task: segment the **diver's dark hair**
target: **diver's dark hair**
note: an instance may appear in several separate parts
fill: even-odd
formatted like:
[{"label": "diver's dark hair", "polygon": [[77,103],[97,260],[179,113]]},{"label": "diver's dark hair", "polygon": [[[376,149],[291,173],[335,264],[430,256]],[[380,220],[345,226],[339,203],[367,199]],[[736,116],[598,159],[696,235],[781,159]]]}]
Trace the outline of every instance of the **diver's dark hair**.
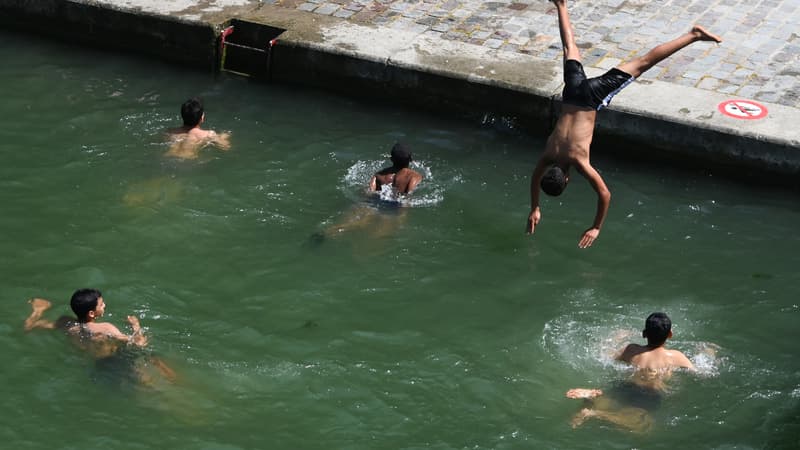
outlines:
[{"label": "diver's dark hair", "polygon": [[79,321],[85,321],[89,312],[93,311],[97,308],[98,300],[102,296],[101,292],[95,289],[78,289],[72,296],[70,303],[71,308],[76,315]]},{"label": "diver's dark hair", "polygon": [[664,344],[668,337],[671,330],[671,319],[664,313],[660,312],[656,312],[648,316],[646,320],[644,332],[644,337],[646,337],[649,346],[659,346]]},{"label": "diver's dark hair", "polygon": [[408,167],[412,160],[412,156],[411,152],[404,144],[400,143],[396,143],[393,147],[391,151],[391,159],[395,167],[403,168]]},{"label": "diver's dark hair", "polygon": [[545,193],[551,196],[557,196],[562,193],[566,186],[566,179],[564,171],[560,167],[553,165],[545,173],[541,181],[540,186]]},{"label": "diver's dark hair", "polygon": [[181,116],[185,126],[189,126],[193,127],[199,124],[203,116],[203,107],[202,100],[196,97],[188,100],[181,105]]}]

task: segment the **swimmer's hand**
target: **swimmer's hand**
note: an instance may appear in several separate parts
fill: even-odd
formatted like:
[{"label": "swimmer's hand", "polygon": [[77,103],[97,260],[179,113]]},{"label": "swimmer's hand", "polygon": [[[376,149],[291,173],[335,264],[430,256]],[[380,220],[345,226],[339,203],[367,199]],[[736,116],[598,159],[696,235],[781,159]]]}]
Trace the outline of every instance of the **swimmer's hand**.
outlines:
[{"label": "swimmer's hand", "polygon": [[129,342],[140,347],[143,347],[147,345],[147,339],[144,335],[138,319],[136,316],[127,316],[127,322],[131,325],[133,333],[130,335]]},{"label": "swimmer's hand", "polygon": [[231,146],[230,141],[230,132],[225,132],[219,133],[212,132],[213,134],[212,138],[212,142],[215,146],[221,150],[225,151],[230,150]]},{"label": "swimmer's hand", "polygon": [[140,323],[137,317],[135,316],[127,316],[127,320],[128,322],[132,327],[134,331],[140,329]]},{"label": "swimmer's hand", "polygon": [[541,219],[541,215],[540,208],[536,206],[531,212],[528,219],[527,223],[526,230],[525,230],[527,234],[533,234],[535,226],[538,225]]},{"label": "swimmer's hand", "polygon": [[590,247],[597,238],[600,232],[599,228],[594,228],[594,227],[585,231],[578,244],[578,248],[586,248]]},{"label": "swimmer's hand", "polygon": [[722,349],[719,345],[712,343],[708,342],[702,344],[702,347],[698,346],[698,350],[700,354],[704,354],[712,358],[716,358],[718,351]]}]

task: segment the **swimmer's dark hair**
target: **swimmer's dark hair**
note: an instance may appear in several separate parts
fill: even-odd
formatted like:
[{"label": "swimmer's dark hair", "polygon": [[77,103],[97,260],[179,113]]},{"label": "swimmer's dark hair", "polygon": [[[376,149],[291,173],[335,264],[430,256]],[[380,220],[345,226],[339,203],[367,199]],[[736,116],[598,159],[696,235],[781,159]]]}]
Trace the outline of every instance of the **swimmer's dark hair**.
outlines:
[{"label": "swimmer's dark hair", "polygon": [[412,156],[411,152],[404,144],[400,143],[396,143],[393,147],[391,151],[391,160],[394,166],[400,168],[407,168],[412,160]]},{"label": "swimmer's dark hair", "polygon": [[647,317],[644,330],[642,335],[648,340],[648,346],[655,347],[663,345],[666,341],[671,331],[671,319],[664,313],[660,312],[656,312]]},{"label": "swimmer's dark hair", "polygon": [[193,127],[199,125],[204,113],[202,99],[196,98],[191,98],[184,102],[181,108],[181,116],[186,127]]},{"label": "swimmer's dark hair", "polygon": [[71,308],[81,322],[85,321],[89,313],[97,308],[98,300],[102,296],[101,292],[95,289],[78,289],[72,296],[70,303]]},{"label": "swimmer's dark hair", "polygon": [[540,183],[542,190],[547,194],[551,196],[558,196],[562,193],[566,186],[566,177],[564,172],[560,167],[553,165],[545,173]]}]

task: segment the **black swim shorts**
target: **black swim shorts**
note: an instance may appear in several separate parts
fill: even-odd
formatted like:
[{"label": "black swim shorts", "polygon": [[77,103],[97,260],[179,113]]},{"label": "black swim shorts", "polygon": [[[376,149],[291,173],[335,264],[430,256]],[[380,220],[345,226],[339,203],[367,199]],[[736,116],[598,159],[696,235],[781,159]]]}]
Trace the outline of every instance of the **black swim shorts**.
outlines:
[{"label": "black swim shorts", "polygon": [[562,95],[563,102],[569,104],[582,107],[588,107],[599,110],[608,105],[613,97],[629,84],[635,80],[633,76],[616,68],[611,69],[603,75],[591,78],[587,78],[582,65],[579,61],[570,59],[564,62],[564,77],[565,85]]}]

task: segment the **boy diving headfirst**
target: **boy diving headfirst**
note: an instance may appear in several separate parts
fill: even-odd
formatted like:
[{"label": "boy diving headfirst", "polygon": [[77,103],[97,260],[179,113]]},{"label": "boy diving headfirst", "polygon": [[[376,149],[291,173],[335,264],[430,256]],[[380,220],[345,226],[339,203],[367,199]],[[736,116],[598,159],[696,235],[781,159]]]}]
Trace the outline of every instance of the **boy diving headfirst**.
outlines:
[{"label": "boy diving headfirst", "polygon": [[560,195],[570,180],[569,170],[572,166],[588,180],[598,197],[595,217],[591,227],[584,232],[577,246],[584,248],[590,247],[598,237],[609,207],[611,195],[603,179],[590,163],[590,147],[593,135],[597,111],[608,105],[612,98],[635,79],[661,61],[678,51],[697,41],[722,42],[719,37],[696,25],[687,33],[673,40],[655,47],[643,56],[621,64],[598,77],[587,79],[580,61],[580,53],[574,37],[565,0],[552,0],[557,9],[560,34],[564,55],[564,87],[562,95],[562,113],[546,143],[545,150],[532,173],[530,189],[531,207],[525,231],[531,235],[541,219],[540,200],[540,188],[552,197]]}]

